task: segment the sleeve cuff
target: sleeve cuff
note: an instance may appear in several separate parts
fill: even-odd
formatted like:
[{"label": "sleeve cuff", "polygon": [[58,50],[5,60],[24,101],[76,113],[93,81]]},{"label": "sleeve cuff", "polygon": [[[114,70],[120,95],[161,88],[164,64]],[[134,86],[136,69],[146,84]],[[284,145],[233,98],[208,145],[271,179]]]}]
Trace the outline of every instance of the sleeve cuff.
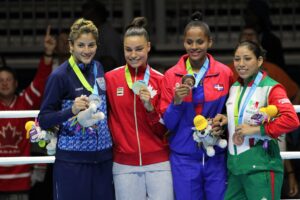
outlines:
[{"label": "sleeve cuff", "polygon": [[177,110],[178,111],[182,110],[182,107],[184,103],[183,101],[181,104],[175,105],[173,101],[170,105],[171,109],[173,110]]}]

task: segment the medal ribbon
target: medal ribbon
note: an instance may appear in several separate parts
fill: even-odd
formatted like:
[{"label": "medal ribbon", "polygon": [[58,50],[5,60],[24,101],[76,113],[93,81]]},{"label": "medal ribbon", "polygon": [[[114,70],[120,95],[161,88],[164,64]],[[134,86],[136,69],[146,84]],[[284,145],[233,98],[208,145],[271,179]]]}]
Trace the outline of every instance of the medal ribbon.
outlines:
[{"label": "medal ribbon", "polygon": [[93,88],[91,86],[86,79],[79,68],[75,61],[73,56],[71,55],[68,61],[69,61],[70,64],[73,70],[83,86],[89,91],[93,94],[98,95],[98,89],[96,83],[97,71],[97,67],[95,61],[93,67],[94,76],[95,80]]},{"label": "medal ribbon", "polygon": [[[241,98],[242,98],[243,94],[241,96],[240,87],[239,87],[237,92],[238,94],[235,102],[234,109],[234,118],[235,126],[242,123],[244,112],[245,109],[250,100],[258,85],[262,79],[263,75],[262,72],[259,71],[258,74],[257,74],[253,84],[252,85],[249,92],[248,93],[243,104],[242,105],[241,109],[238,108],[241,106],[239,106]],[[237,148],[235,144],[234,147],[235,154],[237,154]],[[245,93],[244,92],[247,88],[241,92]]]},{"label": "medal ribbon", "polygon": [[[235,122],[236,126],[238,124],[242,124],[243,114],[244,116],[244,111],[252,96],[261,80],[262,80],[263,75],[262,72],[259,71],[254,81],[254,82],[251,87],[241,108],[240,110],[239,107],[239,103],[240,97],[240,93],[238,90],[239,95],[237,97],[234,110]],[[240,91],[240,88],[239,89]]]},{"label": "medal ribbon", "polygon": [[[133,82],[132,81],[130,72],[128,67],[126,63],[125,70],[125,76],[127,84],[130,89],[132,89]],[[148,85],[150,77],[150,67],[148,64],[144,75],[144,77],[143,82],[147,85]]]},{"label": "medal ribbon", "polygon": [[[209,59],[206,57],[205,61],[196,77],[195,78],[195,83],[194,87],[197,87],[200,82],[206,73],[209,67]],[[190,63],[189,57],[186,61],[186,69],[188,73],[189,74],[195,75],[194,74],[191,64]]]}]

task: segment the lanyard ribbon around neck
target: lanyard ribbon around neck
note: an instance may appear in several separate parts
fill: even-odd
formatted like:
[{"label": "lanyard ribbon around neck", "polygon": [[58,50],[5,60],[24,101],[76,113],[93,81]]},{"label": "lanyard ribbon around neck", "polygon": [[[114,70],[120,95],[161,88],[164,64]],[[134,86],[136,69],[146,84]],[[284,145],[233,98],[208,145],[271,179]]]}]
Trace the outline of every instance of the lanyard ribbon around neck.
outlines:
[{"label": "lanyard ribbon around neck", "polygon": [[[206,57],[205,61],[200,70],[198,74],[196,75],[195,79],[195,83],[194,87],[197,87],[200,82],[203,78],[207,71],[209,67],[209,59]],[[190,74],[191,74],[195,76],[191,65],[190,63],[190,59],[188,58],[186,61],[186,69],[189,75]]]},{"label": "lanyard ribbon around neck", "polygon": [[[127,84],[130,89],[132,89],[133,82],[131,76],[128,66],[126,64],[125,69],[125,76]],[[150,67],[148,64],[144,75],[144,77],[143,82],[147,85],[148,85],[150,77]],[[135,69],[138,70],[138,68]]]},{"label": "lanyard ribbon around neck", "polygon": [[241,107],[241,109],[239,109],[239,104],[238,106],[241,97],[240,94],[239,90],[238,92],[238,95],[236,99],[234,111],[235,120],[235,124],[241,124],[243,123],[242,119],[243,120],[244,111],[252,96],[261,80],[262,80],[263,76],[262,72],[259,71],[254,81],[254,82],[251,87],[250,90],[247,95],[244,102],[243,103]]},{"label": "lanyard ribbon around neck", "polygon": [[98,90],[96,82],[97,72],[97,67],[95,62],[94,61],[93,67],[93,71],[95,80],[93,88],[91,86],[86,79],[79,68],[75,61],[73,56],[71,55],[68,61],[69,61],[70,64],[73,70],[83,86],[89,91],[93,94],[98,95]]}]

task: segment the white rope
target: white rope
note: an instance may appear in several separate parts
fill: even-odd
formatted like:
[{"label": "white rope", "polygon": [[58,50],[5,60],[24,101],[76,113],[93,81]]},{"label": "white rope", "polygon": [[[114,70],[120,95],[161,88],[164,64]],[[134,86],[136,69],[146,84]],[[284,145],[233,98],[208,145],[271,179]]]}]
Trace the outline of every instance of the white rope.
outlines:
[{"label": "white rope", "polygon": [[37,116],[39,112],[39,110],[20,110],[16,111],[0,111],[0,118],[26,118],[37,117]]},{"label": "white rope", "polygon": [[[54,163],[55,159],[55,157],[53,156],[35,156],[33,157],[0,157],[0,166],[3,165],[15,165],[28,164],[47,163]],[[283,151],[285,152],[280,152],[282,159],[299,159],[300,157],[300,152],[289,152]]]},{"label": "white rope", "polygon": [[[24,118],[33,117],[37,117],[37,116],[39,112],[39,110],[23,110],[21,111],[0,111],[0,118]],[[298,113],[300,113],[300,105],[294,105],[295,111]]]},{"label": "white rope", "polygon": [[300,113],[300,105],[294,105],[295,111],[298,113]]},{"label": "white rope", "polygon": [[28,164],[45,163],[54,163],[55,157],[56,156],[33,156],[31,157],[0,157],[0,165],[13,165]]},{"label": "white rope", "polygon": [[[35,156],[33,157],[0,157],[0,165],[15,165],[26,164],[47,163],[54,163],[55,159],[55,156]],[[39,114],[39,110],[27,110],[25,111],[0,111],[0,118],[22,118],[35,117]],[[282,159],[299,159],[300,157],[300,152],[280,152]],[[294,107],[297,113],[300,113],[300,105],[294,105]]]},{"label": "white rope", "polygon": [[283,160],[284,159],[299,159],[300,157],[300,152],[292,151],[286,152],[288,151],[282,151],[284,152],[280,152],[280,154]]}]

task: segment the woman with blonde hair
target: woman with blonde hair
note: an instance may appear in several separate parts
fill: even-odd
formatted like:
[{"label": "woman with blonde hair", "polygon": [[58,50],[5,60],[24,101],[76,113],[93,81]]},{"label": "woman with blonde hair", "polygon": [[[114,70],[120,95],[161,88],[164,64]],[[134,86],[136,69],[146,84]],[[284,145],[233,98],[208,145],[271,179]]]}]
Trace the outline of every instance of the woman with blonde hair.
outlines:
[{"label": "woman with blonde hair", "polygon": [[[98,31],[93,22],[82,18],[75,21],[71,28],[69,36],[70,58],[59,66],[50,76],[47,82],[45,93],[39,116],[39,123],[42,129],[48,129],[55,126],[59,126],[56,154],[56,158],[53,171],[54,181],[53,179],[54,197],[55,200],[95,200],[104,199],[109,200],[114,198],[112,179],[112,142],[107,123],[106,98],[106,91],[103,68],[99,62],[93,60],[97,49]],[[80,113],[89,108],[89,105],[92,101],[97,102],[96,107],[97,111],[104,113],[104,119],[88,124],[84,121],[79,120]]]}]

